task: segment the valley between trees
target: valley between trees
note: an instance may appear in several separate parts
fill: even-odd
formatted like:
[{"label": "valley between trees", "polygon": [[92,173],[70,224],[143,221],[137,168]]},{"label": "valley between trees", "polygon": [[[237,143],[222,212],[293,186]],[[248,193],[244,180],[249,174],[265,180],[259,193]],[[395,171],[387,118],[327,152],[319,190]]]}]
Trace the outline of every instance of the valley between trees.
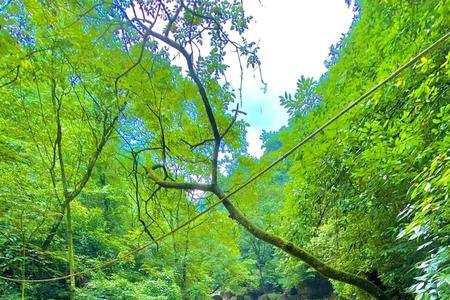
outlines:
[{"label": "valley between trees", "polygon": [[247,154],[246,124],[239,87],[234,87],[227,81],[229,56],[242,72],[264,73],[264,63],[258,56],[259,45],[245,36],[252,21],[240,0],[106,1],[51,1],[25,0],[0,3],[0,299],[137,299],[162,300],[193,299],[450,299],[450,40],[450,0],[397,1],[346,1],[356,12],[350,31],[331,47],[325,72],[320,79],[299,76],[295,93],[286,92],[279,100],[289,114],[289,123],[277,132],[262,132],[264,154],[260,159]]}]

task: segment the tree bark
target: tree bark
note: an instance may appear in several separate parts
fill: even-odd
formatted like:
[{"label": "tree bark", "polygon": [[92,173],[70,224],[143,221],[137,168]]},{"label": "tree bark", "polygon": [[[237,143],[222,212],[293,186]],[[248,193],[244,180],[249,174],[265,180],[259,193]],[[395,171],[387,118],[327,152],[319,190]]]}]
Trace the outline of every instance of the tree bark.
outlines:
[{"label": "tree bark", "polygon": [[[362,277],[343,271],[332,268],[311,254],[289,241],[283,239],[275,235],[265,231],[254,224],[246,217],[227,199],[224,199],[223,204],[229,213],[230,217],[246,229],[246,230],[257,238],[271,244],[294,257],[300,259],[325,277],[353,285],[368,293],[376,299],[383,300],[388,300],[388,298],[382,290],[373,283]],[[220,199],[223,199],[227,196],[216,186],[213,193]]]},{"label": "tree bark", "polygon": [[74,300],[75,298],[75,279],[74,272],[75,274],[74,258],[73,237],[72,223],[71,208],[70,202],[68,202],[66,210],[67,230],[67,247],[69,266],[70,283],[69,288],[70,296],[70,300]]},{"label": "tree bark", "polygon": [[46,251],[48,249],[57,233],[59,227],[62,222],[64,215],[66,211],[66,206],[63,204],[61,207],[60,213],[58,215],[50,230],[41,246],[41,250]]}]

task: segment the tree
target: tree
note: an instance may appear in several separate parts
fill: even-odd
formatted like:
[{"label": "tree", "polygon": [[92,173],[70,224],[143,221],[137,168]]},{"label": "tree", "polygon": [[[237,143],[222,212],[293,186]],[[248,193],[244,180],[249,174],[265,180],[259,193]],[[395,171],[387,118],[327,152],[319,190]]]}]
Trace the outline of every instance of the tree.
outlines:
[{"label": "tree", "polygon": [[[429,291],[438,294],[429,276],[419,280],[425,274],[415,268],[432,257],[435,261],[436,278],[443,278],[445,271],[442,243],[420,247],[433,239],[418,228],[426,222],[440,223],[437,211],[433,218],[427,212],[419,215],[428,215],[418,223],[410,223],[420,207],[432,207],[424,195],[425,181],[417,188],[424,172],[432,165],[435,158],[443,155],[439,145],[446,145],[440,126],[448,100],[446,84],[448,78],[445,70],[449,44],[445,44],[423,58],[409,71],[377,93],[351,115],[339,121],[329,130],[302,149],[288,165],[285,193],[288,197],[282,210],[284,234],[307,248],[332,265],[359,272],[382,287],[390,297],[407,298],[412,290],[424,297]],[[445,1],[426,1],[408,8],[401,2],[377,3],[370,1],[362,4],[359,18],[342,42],[338,59],[318,83],[317,90],[323,97],[320,104],[305,114],[291,117],[288,128],[281,129],[276,136],[282,145],[279,154],[293,145],[292,141],[305,134],[342,109],[347,100],[355,98],[393,70],[410,56],[431,44],[447,32],[448,22],[444,16],[449,4]],[[365,298],[358,291],[334,282],[336,293],[351,298]],[[287,259],[285,268],[294,268],[297,263]],[[413,191],[421,190],[421,196],[411,199]],[[438,188],[440,196],[432,195],[437,202],[445,194]],[[438,225],[442,233],[447,230]],[[402,238],[397,238],[403,228]],[[275,154],[267,153],[267,158]],[[436,176],[444,181],[440,174]]]},{"label": "tree", "polygon": [[[10,298],[30,294],[36,298],[69,298],[75,289],[82,298],[201,298],[220,288],[238,293],[280,282],[286,287],[293,287],[312,273],[306,264],[332,280],[339,297],[358,298],[404,297],[409,286],[418,296],[446,297],[448,217],[445,207],[448,191],[448,46],[425,56],[412,69],[373,95],[363,108],[355,108],[352,115],[340,119],[289,159],[271,176],[252,183],[233,200],[226,194],[260,169],[262,165],[284,154],[293,144],[393,70],[448,30],[449,1],[424,1],[413,6],[399,1],[358,3],[359,15],[351,29],[330,55],[328,72],[318,81],[301,77],[296,95],[282,99],[291,114],[289,125],[274,133],[263,133],[266,154],[259,160],[245,156],[245,123],[239,119],[241,112],[225,76],[227,52],[236,55],[238,63],[258,70],[257,45],[244,37],[250,21],[240,1],[120,1],[99,3],[90,1],[44,3],[33,1],[9,2],[1,7],[0,54],[7,59],[0,60],[0,140],[1,194],[0,273],[8,277],[40,278],[71,274],[71,293],[67,293],[64,281],[36,287],[0,283],[0,292]],[[173,231],[196,214],[221,203],[225,207],[206,213],[207,220],[193,222],[164,241],[135,255],[123,257],[122,253]],[[90,268],[111,257],[120,257],[115,265],[74,278],[74,268]],[[296,274],[274,274],[273,264]],[[68,260],[61,248],[68,244]]]},{"label": "tree", "polygon": [[[255,236],[306,262],[325,276],[355,285],[379,299],[387,298],[380,288],[364,278],[350,273],[337,270],[327,265],[301,248],[275,235],[261,229],[244,216],[227,197],[220,187],[218,179],[219,163],[219,155],[221,148],[226,150],[225,138],[237,120],[238,107],[234,116],[228,125],[223,126],[224,117],[216,120],[217,115],[224,116],[224,107],[220,104],[227,101],[220,99],[209,76],[211,70],[215,70],[215,74],[219,74],[224,71],[223,59],[225,48],[229,43],[238,54],[250,55],[248,61],[251,66],[257,64],[255,53],[251,47],[255,44],[243,42],[243,46],[230,39],[224,28],[225,24],[231,24],[230,29],[242,35],[249,20],[245,17],[242,5],[238,2],[230,3],[225,1],[217,2],[187,2],[181,1],[172,4],[158,3],[154,5],[138,4],[138,9],[134,8],[130,17],[122,7],[124,21],[144,40],[152,38],[158,45],[161,43],[178,52],[184,59],[187,67],[188,73],[198,90],[209,127],[211,137],[197,144],[187,141],[195,157],[195,149],[202,146],[210,163],[209,167],[205,166],[201,173],[181,174],[183,179],[195,177],[203,179],[199,182],[171,180],[172,176],[166,154],[167,139],[161,125],[160,138],[163,144],[161,158],[152,165],[143,167],[148,177],[158,186],[165,189],[194,190],[212,193],[220,199],[232,218]],[[198,45],[205,31],[211,35],[211,54],[204,59],[199,53],[198,59],[194,61]],[[162,174],[155,173],[155,169],[162,169]],[[195,17],[200,18],[195,22],[191,19]],[[144,11],[144,14],[138,14],[137,11]],[[161,121],[161,114],[156,118]],[[180,165],[173,169],[180,170]],[[210,172],[204,172],[207,167]],[[156,30],[162,28],[161,32]]]}]

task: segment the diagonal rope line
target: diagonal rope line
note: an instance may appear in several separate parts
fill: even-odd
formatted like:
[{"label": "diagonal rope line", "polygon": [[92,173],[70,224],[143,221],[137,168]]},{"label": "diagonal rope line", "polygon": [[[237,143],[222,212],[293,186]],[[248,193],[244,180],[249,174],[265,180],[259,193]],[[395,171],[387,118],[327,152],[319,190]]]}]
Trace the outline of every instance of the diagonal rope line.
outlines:
[{"label": "diagonal rope line", "polygon": [[[367,91],[361,96],[352,102],[322,125],[316,129],[284,154],[251,177],[243,184],[227,194],[207,208],[194,216],[171,231],[165,234],[160,236],[154,240],[113,259],[108,260],[96,266],[73,274],[43,279],[30,280],[26,279],[19,279],[2,276],[0,278],[4,280],[19,283],[42,283],[56,281],[66,279],[102,269],[103,268],[114,264],[155,244],[176,233],[201,217],[214,209],[227,199],[240,191],[266,173],[301,147],[353,108],[391,80],[395,78],[406,69],[411,66],[426,54],[430,52],[443,42],[450,37],[450,30],[428,47],[409,60],[408,62],[401,66],[387,77]],[[194,228],[203,224],[199,222]]]}]

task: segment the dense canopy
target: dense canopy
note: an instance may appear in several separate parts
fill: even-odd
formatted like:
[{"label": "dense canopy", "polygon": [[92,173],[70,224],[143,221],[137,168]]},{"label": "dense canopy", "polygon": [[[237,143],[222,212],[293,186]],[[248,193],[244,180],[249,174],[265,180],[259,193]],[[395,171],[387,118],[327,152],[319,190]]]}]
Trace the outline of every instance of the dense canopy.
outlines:
[{"label": "dense canopy", "polygon": [[[288,125],[275,132],[262,132],[264,155],[258,159],[247,154],[245,113],[240,108],[242,86],[234,87],[227,81],[229,63],[237,64],[242,71],[264,72],[264,62],[258,58],[258,44],[245,37],[252,20],[240,0],[92,1],[6,0],[0,7],[0,299],[212,299],[293,299],[450,299],[450,25],[450,0],[399,1],[346,1],[356,14],[349,32],[330,48],[326,72],[319,79],[299,76],[296,91],[288,91],[277,100],[289,113]],[[378,89],[291,154],[289,150],[371,88],[393,74]],[[427,52],[417,57],[399,74],[393,72],[431,45]],[[263,169],[282,156],[280,162]]]}]

